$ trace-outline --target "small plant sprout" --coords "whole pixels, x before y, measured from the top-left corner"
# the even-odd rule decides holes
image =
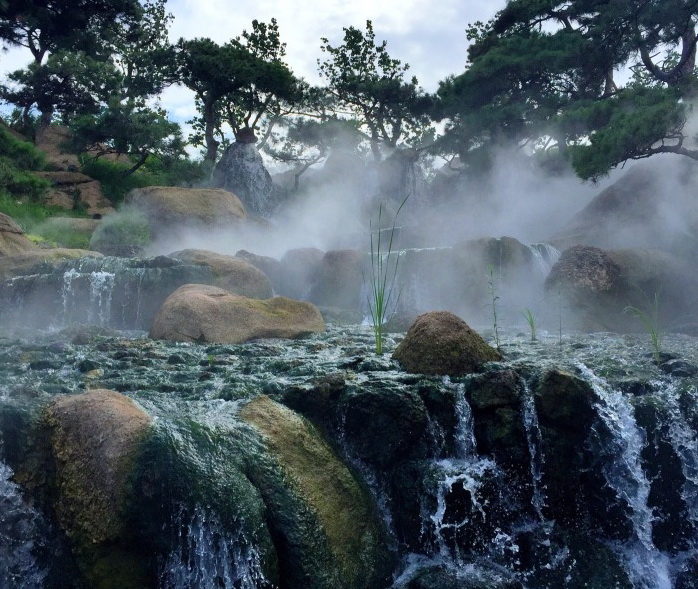
[[[632,305],[625,306],[623,313],[630,313],[641,321],[649,334],[651,339],[653,350],[654,363],[659,364],[661,360],[661,333],[659,327],[659,306],[660,296],[659,292],[655,292],[653,301],[651,303],[649,313]]]
[[[395,294],[395,285],[400,255],[393,252],[393,242],[397,218],[407,200],[409,194],[402,202],[397,210],[390,230],[387,251],[382,236],[381,225],[383,213],[383,205],[379,205],[377,224],[377,236],[374,241],[373,232],[373,223],[370,221],[370,251],[371,265],[370,288],[367,296],[375,342],[375,353],[380,356],[383,352],[383,329],[388,317],[389,308],[397,306],[400,293]],[[390,263],[394,260],[394,264]]]
[[[531,341],[533,342],[537,341],[537,336],[536,329],[537,331],[536,320],[534,314],[530,308],[526,308],[522,313],[528,325],[530,332],[531,337]]]
[[[491,303],[493,316],[493,325],[495,344],[496,349],[500,350],[500,343],[498,331],[498,321],[497,302],[499,299],[496,288],[495,281],[495,273],[493,264],[489,264],[489,272],[488,287],[491,299]]]
[[[562,290],[560,285],[558,283],[557,293],[558,311],[558,315],[559,323],[558,321],[559,342],[559,346],[562,346],[562,307],[563,309],[562,300]]]

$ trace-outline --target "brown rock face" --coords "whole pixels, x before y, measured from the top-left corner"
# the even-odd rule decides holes
[[[546,280],[546,288],[561,286],[564,290],[587,291],[593,293],[608,292],[614,287],[622,270],[604,250],[589,246],[576,246],[564,251],[559,260],[551,270],[550,274]]]
[[[25,252],[40,249],[33,242],[25,237],[24,232],[21,228],[12,218],[0,212],[0,258],[6,256],[24,253]]]
[[[77,207],[83,207],[89,215],[105,215],[115,211],[111,202],[103,194],[100,182],[81,173],[66,171],[36,172],[36,175],[50,181],[53,186],[44,200],[45,204],[71,210]]]
[[[256,300],[232,294],[215,286],[189,284],[181,287],[169,296],[156,316],[150,331],[150,338],[179,341],[229,343],[240,343],[261,338],[293,338],[324,331],[325,325],[319,311],[312,304],[279,297],[263,300]]]
[[[361,289],[363,282],[362,266],[365,256],[362,252],[351,250],[333,250],[325,253],[320,267],[316,284],[310,296],[311,300],[317,304],[327,306],[354,309],[359,307]]]
[[[253,265],[238,257],[225,255],[206,250],[188,249],[172,253],[170,257],[186,262],[205,265],[211,268],[214,278],[214,285],[236,294],[250,298],[261,299],[267,299],[273,297],[273,291],[270,281],[264,273]]]
[[[175,227],[215,227],[228,226],[246,218],[247,214],[241,202],[235,194],[222,189],[196,189],[172,187],[148,187],[133,190],[126,198],[137,209],[146,215],[149,222],[151,233],[154,237]]]
[[[56,481],[59,492],[56,509],[59,522],[69,537],[82,544],[101,543],[117,539],[125,532],[123,516],[124,502],[128,493],[128,481],[136,454],[150,427],[151,418],[129,398],[111,390],[99,389],[79,395],[63,397],[52,403],[46,411],[46,423],[50,431],[51,449],[56,469]]]
[[[489,345],[460,318],[450,312],[441,311],[426,313],[418,317],[392,355],[408,372],[457,376],[473,372],[484,362],[500,360],[502,355]]]

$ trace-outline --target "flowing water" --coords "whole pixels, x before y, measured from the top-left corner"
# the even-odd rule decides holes
[[[320,384],[341,375],[333,444],[372,490],[398,563],[393,576],[393,588],[419,587],[426,574],[442,580],[433,587],[472,587],[689,589],[698,563],[698,377],[672,375],[652,364],[648,338],[605,334],[541,338],[537,343],[515,332],[501,334],[506,361],[490,366],[486,375],[517,374],[509,405],[486,405],[477,395],[480,375],[448,379],[407,375],[386,356],[378,358],[372,353],[373,335],[370,327],[330,327],[327,333],[295,341],[263,340],[241,345],[176,344],[147,340],[140,331],[84,338],[67,331],[0,341],[0,433],[5,439],[0,455],[0,588],[60,587],[48,581],[55,564],[45,550],[51,514],[41,510],[13,474],[25,451],[15,435],[55,396],[76,394],[91,388],[109,388],[136,399],[155,420],[162,445],[152,450],[160,464],[171,462],[172,502],[150,506],[165,539],[151,546],[157,565],[157,588],[216,587],[247,589],[270,587],[261,562],[272,541],[258,535],[259,526],[235,513],[245,501],[245,513],[264,513],[247,492],[250,485],[235,455],[254,450],[254,443],[235,415],[244,402],[263,393],[282,402],[321,394]],[[552,369],[584,382],[593,398],[590,434],[579,447],[583,467],[598,473],[601,488],[588,491],[589,511],[577,529],[554,512],[559,492],[550,442],[554,426],[539,382]],[[400,396],[427,411],[423,435],[410,446],[412,455],[397,469],[373,456],[383,449],[365,446],[352,423],[351,402],[367,394]],[[685,336],[666,336],[666,351],[698,366],[698,339]],[[99,326],[114,309],[115,298],[95,296],[91,319]],[[521,437],[516,456],[496,450],[509,431]],[[619,528],[592,513],[603,496]],[[487,419],[505,419],[507,433],[482,425]],[[420,473],[409,496],[404,484],[406,473]],[[91,283],[104,285],[112,278],[100,269]],[[63,280],[68,292],[79,278],[68,270]],[[224,493],[208,489],[202,481],[215,480]],[[387,337],[389,354],[403,335]],[[233,466],[221,467],[221,456],[233,457]],[[387,429],[382,441],[387,448],[392,434]],[[70,297],[66,296],[63,308],[70,312]],[[182,474],[199,477],[195,485]]]

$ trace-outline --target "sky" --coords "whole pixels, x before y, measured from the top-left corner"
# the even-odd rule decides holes
[[[416,75],[422,87],[428,91],[435,91],[439,81],[449,75],[462,72],[465,68],[467,42],[465,31],[467,25],[478,20],[486,21],[505,5],[505,0],[411,0],[297,0],[290,2],[275,0],[168,0],[167,8],[175,17],[170,32],[172,42],[180,38],[208,37],[219,43],[226,42],[250,28],[253,19],[268,22],[273,18],[277,19],[282,40],[287,43],[287,60],[295,74],[312,83],[318,83],[317,60],[320,56],[321,37],[327,37],[331,44],[341,45],[344,27],[353,26],[364,30],[367,19],[372,21],[377,42],[386,39],[389,55],[411,65],[409,75]],[[195,111],[192,93],[182,88],[170,88],[163,95],[162,104],[175,120],[182,121],[192,117]],[[31,58],[27,50],[13,50],[0,56],[0,71],[11,71],[27,64]]]

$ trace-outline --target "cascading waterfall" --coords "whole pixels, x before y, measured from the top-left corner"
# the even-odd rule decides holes
[[[610,460],[604,472],[608,484],[615,492],[619,500],[627,504],[631,512],[633,537],[619,548],[623,554],[627,571],[636,589],[668,589],[672,587],[669,558],[655,547],[652,536],[653,515],[648,503],[650,491],[650,483],[642,469],[641,452],[646,443],[645,435],[637,424],[633,408],[629,401],[621,392],[610,387],[604,379],[598,376],[582,362],[578,367],[583,377],[589,382],[600,401],[596,405],[598,414],[611,434],[613,447],[608,449]]]
[[[536,266],[543,278],[547,277],[555,263],[557,262],[561,254],[560,250],[547,243],[536,243],[528,246],[536,263]]]
[[[542,438],[533,396],[528,384],[524,382],[522,403],[524,424],[530,456],[530,467],[532,490],[532,503],[537,517],[539,521],[544,521],[544,516],[542,511],[545,504],[544,490],[541,485],[542,477],[542,467],[544,463],[544,457],[542,447]]]
[[[216,517],[197,505],[189,519],[181,509],[176,517],[174,524],[178,534],[176,544],[161,568],[159,588],[164,589],[210,589],[214,587],[222,589],[256,589],[265,586],[267,582],[261,568],[260,557],[252,542],[247,539],[241,529],[236,534],[224,530]]]

